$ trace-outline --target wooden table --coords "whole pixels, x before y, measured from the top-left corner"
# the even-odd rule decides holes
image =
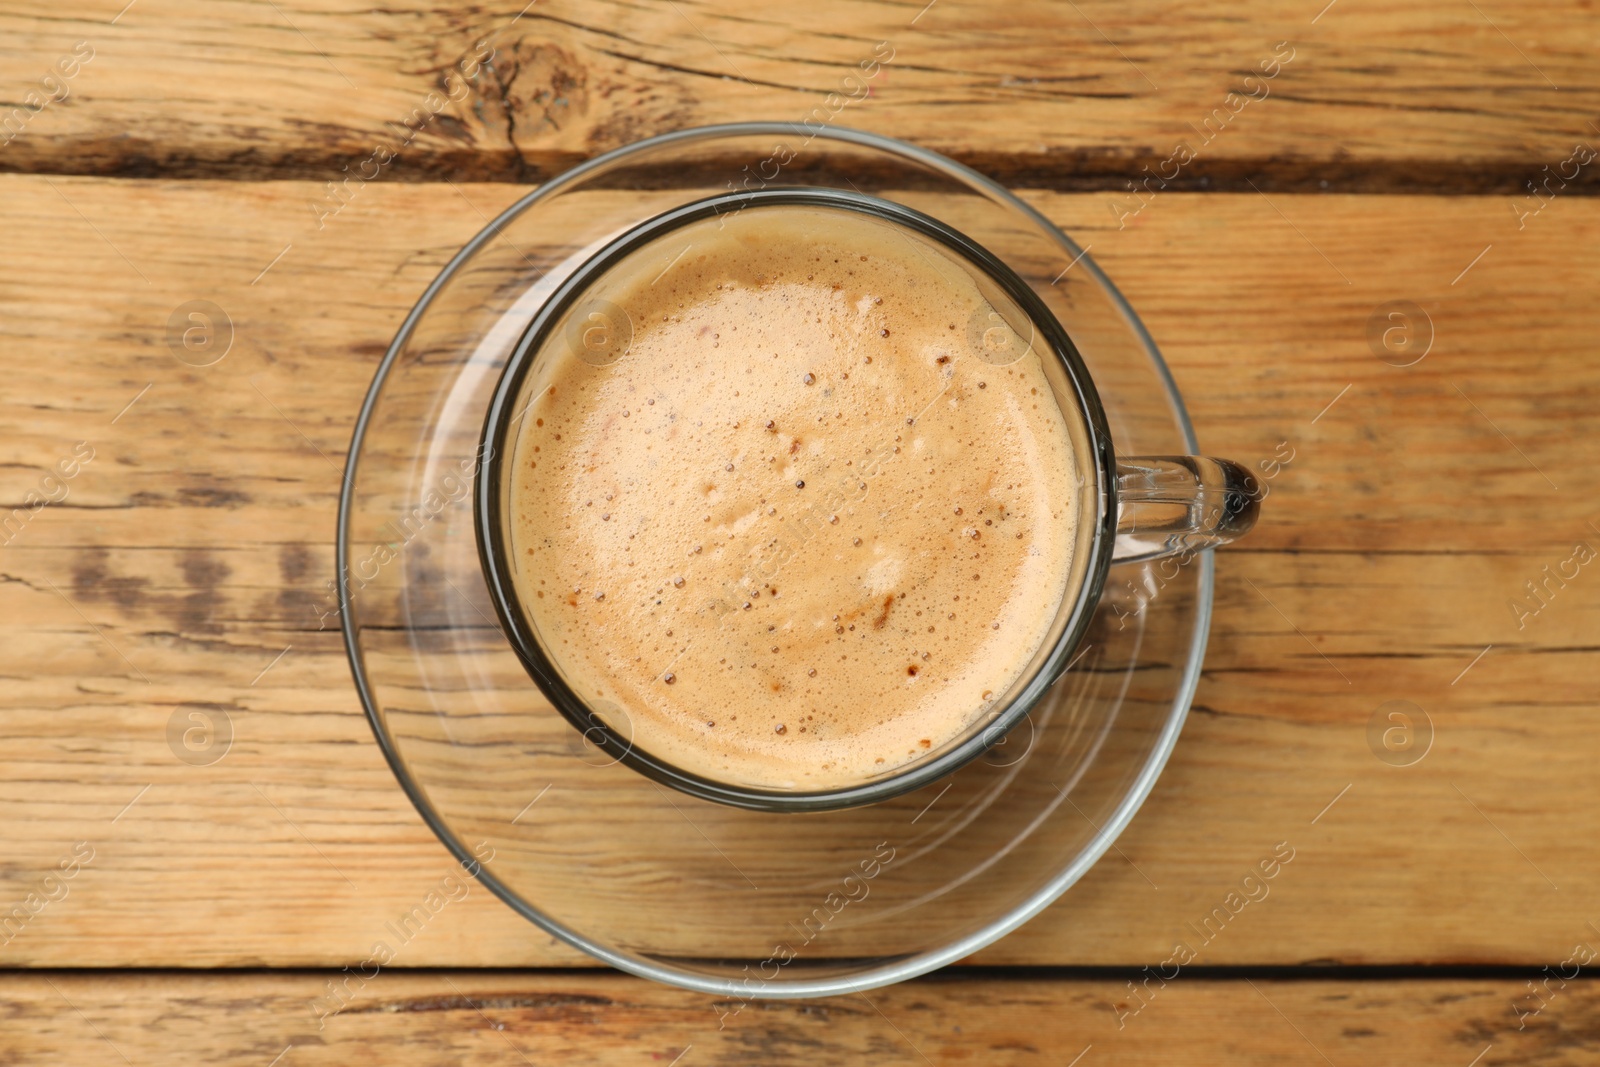
[[[0,16],[0,322],[6,382],[0,417],[5,524],[0,558],[0,915],[0,964],[0,1061],[67,1063],[784,1063],[1588,1063],[1596,1052],[1600,845],[1590,838],[1600,623],[1597,305],[1600,22],[1576,0],[1525,8],[1499,0],[1174,3],[766,2],[321,3],[229,0],[16,0]],[[833,121],[909,139],[1001,177],[1093,251],[1165,350],[1208,451],[1263,465],[1273,484],[1258,532],[1218,557],[1217,606],[1205,674],[1174,759],[1119,846],[1052,909],[958,969],[863,997],[764,1005],[718,1027],[712,999],[604,972],[475,891],[322,1030],[308,1004],[449,861],[396,786],[361,715],[337,631],[315,625],[332,564],[339,469],[360,399],[398,322],[448,258],[500,208],[568,165],[643,136],[713,121],[807,118],[882,41],[893,51],[865,97],[839,104]],[[1298,850],[1271,896],[1172,982],[1143,984],[1176,937],[1276,841]],[[219,305],[233,325],[226,357],[203,368],[174,358],[168,320],[195,299]],[[232,730],[224,759],[180,759],[171,733],[211,722]],[[1392,701],[1411,701],[1412,747],[1395,756],[1381,743]],[[409,137],[372,180],[327,188]]]

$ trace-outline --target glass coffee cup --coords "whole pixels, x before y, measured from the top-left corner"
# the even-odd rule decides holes
[[[1000,743],[1072,664],[1103,592],[1111,563],[1192,554],[1244,534],[1258,514],[1258,486],[1247,470],[1229,461],[1193,456],[1117,457],[1097,389],[1069,335],[1036,292],[1000,259],[952,226],[901,204],[853,192],[812,188],[763,190],[710,197],[659,214],[605,243],[563,280],[535,314],[502,373],[484,421],[474,505],[478,546],[489,595],[516,655],[550,703],[607,758],[691,796],[750,809],[774,811],[819,811],[870,804],[915,790],[950,774]],[[638,742],[630,712],[617,701],[596,696],[551,647],[523,596],[532,586],[523,561],[511,549],[509,497],[520,422],[533,400],[541,361],[567,358],[601,369],[627,356],[636,327],[625,310],[606,296],[608,279],[690,227],[712,220],[759,224],[764,210],[794,208],[847,213],[899,231],[910,245],[907,254],[937,253],[966,272],[984,301],[966,324],[967,349],[983,362],[1003,366],[1036,354],[1068,432],[1079,475],[1067,586],[1030,661],[994,698],[974,707],[962,730],[925,753],[861,780],[821,789],[781,789],[690,771]]]

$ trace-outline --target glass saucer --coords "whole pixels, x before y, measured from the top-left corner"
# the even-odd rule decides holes
[[[700,128],[650,139],[596,158],[522,198],[464,247],[418,301],[380,365],[354,431],[337,526],[341,619],[356,685],[385,757],[427,824],[494,893],[535,924],[610,965],[635,974],[732,999],[834,995],[902,981],[970,954],[1016,928],[1062,894],[1108,849],[1144,800],[1176,742],[1199,676],[1212,603],[1212,557],[1116,565],[1076,661],[1041,704],[985,757],[919,791],[867,807],[808,814],[761,813],[690,798],[617,764],[556,712],[530,680],[496,620],[480,568],[470,500],[486,406],[508,355],[539,306],[567,274],[615,236],[662,211],[730,189],[804,185],[853,190],[912,206],[975,238],[1022,275],[1068,329],[1097,383],[1119,455],[1197,454],[1198,448],[1180,397],[1148,333],[1108,279],[1075,243],[1001,186],[937,154],[869,133],[780,122]]]

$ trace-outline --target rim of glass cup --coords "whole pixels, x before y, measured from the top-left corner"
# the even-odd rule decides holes
[[[980,243],[941,221],[909,207],[858,192],[816,187],[786,187],[704,197],[651,217],[618,236],[576,268],[541,305],[509,357],[488,406],[480,438],[480,466],[473,491],[477,544],[491,600],[511,645],[532,679],[561,715],[608,756],[648,778],[698,798],[752,810],[789,813],[836,810],[884,801],[916,790],[948,776],[991,749],[1043,699],[1067,668],[1099,604],[1117,531],[1115,457],[1102,403],[1085,363],[1064,327],[1024,279]],[[551,658],[518,597],[502,495],[516,435],[513,412],[522,405],[524,385],[553,337],[608,271],[627,256],[688,224],[772,206],[800,206],[852,211],[905,228],[937,243],[999,288],[1018,307],[1068,376],[1068,403],[1075,403],[1090,467],[1080,521],[1095,525],[1079,583],[1057,610],[1063,626],[1035,670],[990,718],[972,723],[961,735],[924,759],[849,786],[801,791],[744,786],[691,773],[644,749],[619,732],[574,691]]]
[[[1058,874],[1018,906],[959,940],[846,975],[772,983],[753,994],[734,978],[718,978],[628,955],[600,944],[538,911],[482,865],[442,818],[411,773],[385,728],[356,635],[349,582],[336,580],[342,632],[358,695],[386,762],[417,811],[448,851],[496,896],[526,920],[603,963],[636,976],[711,995],[793,999],[861,992],[917,977],[975,953],[1023,925],[1073,886],[1104,854],[1142,806],[1174,749],[1197,687],[1208,637],[1214,590],[1213,553],[1199,553],[1195,630],[1172,708],[1146,760],[1111,816],[1102,823],[1094,838]],[[1188,454],[1201,454],[1194,428],[1172,375],[1150,334],[1121,293],[1088,254],[1044,216],[994,180],[939,153],[878,134],[838,126],[819,131],[788,122],[743,122],[697,127],[659,135],[608,151],[560,174],[513,203],[465,244],[430,284],[400,326],[377,369],[353,429],[336,521],[336,576],[348,574],[352,489],[365,432],[389,372],[435,295],[473,255],[521,212],[623,157],[673,144],[742,136],[799,135],[834,140],[903,157],[994,196],[1036,224],[1103,288],[1155,367]]]

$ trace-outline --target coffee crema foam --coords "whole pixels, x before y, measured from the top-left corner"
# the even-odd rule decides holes
[[[679,228],[621,259],[579,302],[573,314],[601,331],[554,330],[525,384],[505,514],[519,597],[548,654],[575,691],[637,748],[704,778],[758,788],[809,791],[859,784],[913,762],[968,732],[1021,677],[1047,637],[1070,582],[1080,488],[1069,431],[1033,348],[1007,366],[984,361],[967,326],[990,310],[969,272],[950,252],[900,226],[845,209],[766,204]],[[614,363],[593,358],[595,345],[616,347]]]

